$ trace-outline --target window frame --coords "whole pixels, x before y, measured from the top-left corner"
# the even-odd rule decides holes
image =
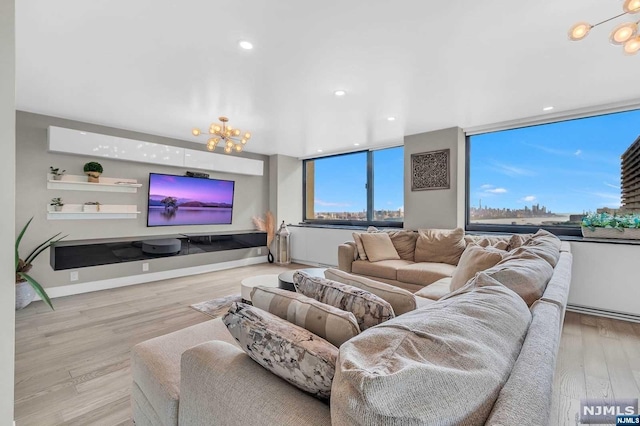
[[[400,228],[404,227],[404,221],[379,221],[373,220],[374,212],[374,178],[375,174],[374,165],[374,152],[386,149],[390,149],[402,147],[404,150],[404,145],[398,145],[389,147],[374,149],[354,151],[331,155],[309,158],[303,160],[303,183],[302,181],[303,209],[302,216],[304,224],[364,227],[373,226],[377,227]],[[307,163],[310,161],[315,161],[327,158],[338,157],[348,155],[358,154],[361,153],[366,153],[366,168],[367,180],[366,184],[367,204],[367,221],[349,220],[330,220],[307,218],[306,214],[307,212]],[[403,171],[403,183],[404,181],[404,169]]]

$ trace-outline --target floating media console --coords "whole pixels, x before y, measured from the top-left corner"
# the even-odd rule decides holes
[[[194,234],[181,234],[105,239],[68,241],[61,241],[51,246],[50,262],[53,270],[62,270],[145,260],[168,256],[182,256],[266,246],[266,233],[257,231],[231,231],[227,232]]]

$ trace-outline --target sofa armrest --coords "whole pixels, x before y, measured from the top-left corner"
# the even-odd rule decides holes
[[[352,272],[352,264],[355,259],[356,253],[356,246],[354,242],[346,242],[339,245],[338,248],[338,269],[350,273]]]
[[[330,425],[330,411],[328,405],[300,390],[261,367],[240,349],[228,343],[220,341],[210,341],[191,348],[182,354],[179,411],[179,422],[181,426],[212,424],[229,424]]]

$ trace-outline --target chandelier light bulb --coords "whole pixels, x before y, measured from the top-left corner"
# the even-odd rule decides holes
[[[640,0],[625,0],[623,7],[623,10],[627,13],[634,14],[640,12]]]
[[[240,131],[239,129],[235,129],[233,133],[235,137],[236,136],[239,136],[241,132]]]
[[[247,143],[247,140],[246,139],[242,139],[241,141],[241,145],[242,143],[243,145]]]
[[[249,139],[251,138],[251,133],[247,132],[246,134],[245,132],[244,138],[248,140]]]
[[[231,147],[227,146],[224,148],[224,152],[227,153],[231,153],[232,150]]]
[[[201,132],[200,131],[198,128],[194,128],[192,131],[193,136],[199,136]]]
[[[637,54],[640,49],[640,36],[635,36],[637,37],[632,38],[625,43],[623,47],[624,53],[627,55],[633,55]]]
[[[242,152],[243,148],[241,144],[237,144],[236,146],[235,144],[235,148],[236,152]]]
[[[226,142],[226,146],[231,148],[231,146],[232,148],[234,144],[232,140],[227,140]]]
[[[610,35],[610,42],[615,45],[622,45],[632,38],[636,35],[638,26],[637,23],[632,22],[628,22],[619,25],[614,28]]]
[[[225,153],[242,152],[251,135],[249,132],[244,133],[244,138],[241,136],[243,133],[240,129],[235,129],[231,126],[226,125],[230,120],[226,117],[222,116],[219,117],[220,123],[211,123],[208,129],[209,134],[212,134],[208,138],[205,145],[209,151],[214,151],[220,142],[222,142],[222,147]],[[197,128],[193,128],[191,133],[195,136],[201,136],[201,130]]]
[[[579,22],[571,27],[568,34],[570,40],[574,41],[578,41],[584,39],[589,33],[592,27],[591,24],[584,22]]]

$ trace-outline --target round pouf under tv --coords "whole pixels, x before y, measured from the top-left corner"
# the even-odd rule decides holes
[[[156,240],[150,240],[142,241],[142,251],[147,254],[159,254],[163,255],[170,254],[175,254],[180,252],[182,244],[181,240],[177,239],[158,239]]]

